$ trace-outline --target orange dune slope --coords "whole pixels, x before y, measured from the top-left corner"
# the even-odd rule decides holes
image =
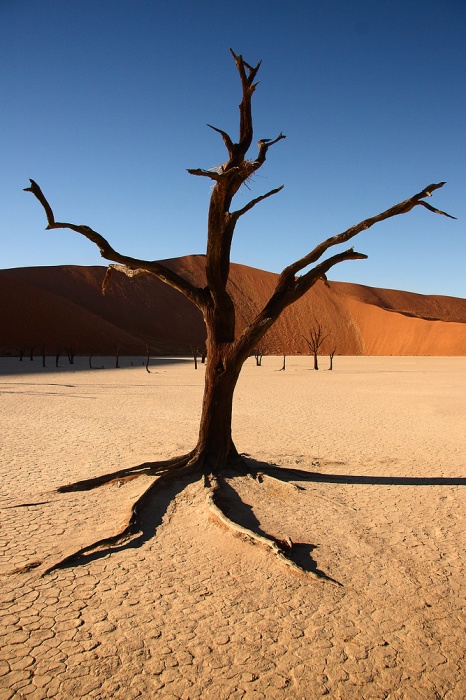
[[[0,353],[12,353],[35,346],[38,353],[43,346],[49,355],[71,346],[79,354],[143,354],[148,349],[155,354],[187,354],[204,343],[205,333],[201,313],[180,294],[150,276],[132,279],[115,274],[105,296],[100,291],[105,272],[105,267],[57,266],[0,270],[0,277]],[[337,354],[354,355],[466,355],[466,300],[443,296],[427,296],[401,291],[380,289],[347,283],[319,281],[305,296],[287,310],[263,340],[260,350],[265,354],[288,354],[309,353],[303,336],[308,336],[311,325],[318,320],[327,336],[322,347],[322,355],[336,349]],[[229,288],[238,310],[238,333],[272,295],[278,275],[232,263]],[[197,285],[205,285],[205,256],[197,255],[163,261],[165,264]]]

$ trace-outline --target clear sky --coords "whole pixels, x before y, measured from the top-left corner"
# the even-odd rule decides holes
[[[155,260],[205,252],[206,220],[211,181],[189,175],[186,168],[210,168],[227,159],[222,138],[206,126],[207,122],[237,137],[240,84],[229,47],[253,64],[263,59],[253,106],[256,138],[275,138],[281,130],[288,137],[271,148],[266,163],[249,186],[238,193],[234,208],[284,183],[285,189],[256,207],[238,223],[231,260],[278,273],[325,238],[416,193],[432,182],[448,181],[428,202],[458,217],[458,222],[432,214],[422,208],[379,225],[354,240],[355,249],[370,255],[367,261],[346,262],[331,271],[329,278],[422,293],[466,297],[466,3],[462,0],[319,0],[163,0],[0,0],[1,165],[0,170],[0,268],[69,264],[105,265],[94,245],[69,230],[46,232],[44,212],[33,196],[22,191],[31,177],[39,183],[54,209],[57,220],[84,223],[101,232],[120,253]]]

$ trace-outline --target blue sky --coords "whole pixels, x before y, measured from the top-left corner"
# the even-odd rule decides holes
[[[324,239],[422,190],[430,182],[448,181],[429,203],[458,217],[458,221],[436,216],[421,208],[371,229],[354,240],[355,249],[370,255],[368,260],[343,263],[328,276],[333,279],[424,293],[466,297],[466,6],[463,0],[324,1],[226,0],[149,0],[0,0],[1,167],[0,172],[0,268],[66,264],[105,265],[94,245],[69,230],[46,232],[43,210],[33,196],[22,191],[30,177],[38,181],[60,220],[86,224],[102,233],[119,252],[154,260],[205,252],[206,222],[211,181],[189,175],[185,169],[218,165],[227,158],[222,139],[205,125],[211,123],[237,137],[240,85],[229,46],[251,63],[263,60],[253,107],[256,138],[275,138],[281,130],[288,137],[274,146],[252,184],[238,193],[234,208],[284,183],[285,189],[240,219],[232,251],[232,261],[278,272]]]

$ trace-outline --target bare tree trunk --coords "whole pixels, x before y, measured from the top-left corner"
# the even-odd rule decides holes
[[[286,369],[286,355],[283,355],[283,362],[282,366],[279,371],[285,371]]]
[[[333,370],[333,358],[335,354],[336,350],[336,348],[332,350],[329,356],[330,360],[330,363],[329,370]]]
[[[74,364],[74,358],[76,353],[75,349],[71,346],[67,348],[66,347],[65,352],[66,354],[70,365],[73,364]]]
[[[200,466],[205,473],[215,474],[231,462],[238,455],[232,439],[232,417],[233,395],[243,362],[234,356],[226,357],[223,349],[213,348],[209,351],[209,359],[206,366],[205,386],[199,434],[198,443],[195,450]]]

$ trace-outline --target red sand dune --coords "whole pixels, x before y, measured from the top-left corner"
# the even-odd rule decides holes
[[[100,291],[105,272],[105,267],[58,266],[0,270],[0,291],[2,302],[0,313],[0,352],[13,352],[19,348],[36,347],[36,354],[44,346],[48,355],[72,346],[78,354],[144,354],[147,346],[153,354],[185,354],[203,343],[205,335],[201,313],[180,294],[150,276],[131,279],[115,273],[105,296]],[[354,284],[319,281],[306,296],[286,310],[261,344],[264,354],[286,354],[309,353],[304,339],[313,321],[318,320],[329,335],[322,348],[323,355],[335,347],[337,354],[356,355],[466,355],[466,300],[443,296],[427,296],[400,291],[372,288]],[[238,309],[238,332],[270,298],[278,275],[232,263],[229,288]],[[163,261],[167,265],[198,285],[205,285],[204,256],[198,255]]]

